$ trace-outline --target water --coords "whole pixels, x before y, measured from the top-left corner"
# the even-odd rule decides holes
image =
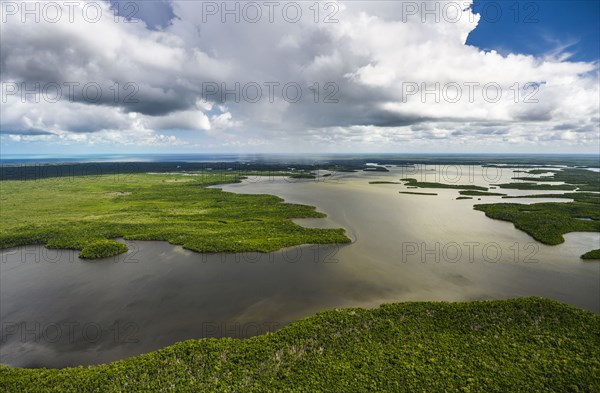
[[[270,254],[202,255],[162,242],[128,242],[130,250],[126,255],[93,262],[77,259],[77,252],[62,250],[47,250],[38,246],[4,250],[1,255],[0,302],[2,333],[0,362],[14,366],[29,367],[61,367],[80,364],[97,364],[148,352],[189,338],[230,336],[245,337],[272,331],[323,307],[333,307],[341,300],[339,294],[354,290],[346,280],[338,281],[330,259],[337,250],[336,246],[312,246],[297,247]]]
[[[508,182],[514,173],[505,169],[495,175],[480,168],[440,167],[431,171],[409,168],[392,168],[390,173],[352,173],[311,180],[295,181],[279,178],[250,178],[242,183],[222,186],[228,192],[276,194],[289,202],[309,204],[328,214],[328,218],[296,220],[299,225],[325,227],[344,227],[354,242],[348,246],[300,246],[269,254],[201,255],[161,242],[129,242],[131,252],[121,257],[92,262],[77,259],[76,252],[49,250],[39,247],[25,247],[2,251],[0,269],[1,363],[25,367],[59,367],[102,363],[148,352],[186,339],[204,337],[245,337],[264,333],[324,309],[353,306],[369,307],[396,301],[496,299],[524,296],[543,296],[600,313],[600,263],[581,261],[578,256],[599,246],[600,233],[574,233],[565,235],[566,243],[556,246],[544,246],[506,222],[492,220],[472,208],[475,203],[507,202],[499,197],[456,201],[458,190],[434,189],[438,196],[401,195],[404,185],[371,185],[368,181],[381,180],[395,181],[404,177],[455,184],[483,184]],[[497,190],[512,195],[534,194],[533,191]],[[516,199],[517,203],[538,203],[544,199]]]

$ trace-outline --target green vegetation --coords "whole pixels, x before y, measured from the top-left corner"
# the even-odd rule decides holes
[[[470,200],[474,198],[471,197],[459,196],[461,197],[457,197],[456,200]]]
[[[377,163],[386,167],[391,165],[399,167],[417,168],[413,165],[480,165],[493,168],[515,168],[521,172],[525,169],[532,169],[531,174],[541,174],[554,171],[557,165],[567,165],[577,167],[577,169],[563,169],[563,176],[571,171],[580,171],[576,176],[590,177],[590,171],[584,168],[600,168],[599,155],[553,156],[531,155],[474,155],[464,156],[437,154],[431,155],[418,154],[396,155],[382,154],[384,155],[357,156],[351,155],[331,157],[324,161],[318,161],[310,164],[297,162],[293,164],[281,162],[267,162],[260,160],[249,162],[148,162],[117,162],[25,164],[14,162],[9,158],[4,158],[0,166],[0,180],[22,180],[61,177],[96,176],[103,174],[125,174],[154,172],[160,173],[211,171],[232,171],[246,175],[250,172],[260,172],[265,175],[269,172],[280,172],[329,170],[336,173],[345,172],[356,172],[365,168],[367,163]],[[424,168],[425,171],[435,171],[435,169]],[[600,186],[596,179],[597,191]]]
[[[435,196],[439,194],[435,193],[431,193],[417,192],[401,191],[398,193],[402,194],[417,195],[426,195]]]
[[[289,177],[293,179],[315,179],[317,178],[315,174],[311,173],[294,173],[289,176]]]
[[[564,169],[554,174],[554,178],[563,182],[577,185],[579,191],[591,191],[600,192],[600,173],[583,169]]]
[[[514,178],[520,180],[544,182],[563,182],[576,187],[581,191],[593,191],[600,192],[600,173],[591,171],[591,170],[567,168],[559,171],[545,171],[541,170],[537,171],[529,171],[528,174],[541,174],[547,172],[552,172],[552,175],[539,177],[526,177]]]
[[[545,194],[518,196],[508,196],[497,193],[482,193],[466,191],[460,191],[460,195],[497,195],[507,199],[520,198],[540,198],[573,199],[574,202],[564,203],[543,203],[527,205],[502,203],[496,204],[474,205],[475,209],[485,212],[487,217],[512,222],[517,228],[526,232],[540,242],[551,245],[559,244],[564,242],[563,234],[573,232],[600,232],[600,211],[597,207],[600,203],[600,195],[589,192],[574,192],[559,194]],[[535,169],[525,172],[529,174],[542,174],[550,172],[550,176],[534,177],[521,177],[516,179],[546,182],[563,182],[568,184],[554,185],[542,185],[534,183],[514,183],[494,185],[506,189],[535,190],[567,190],[572,191],[577,188],[581,190],[596,191],[600,189],[600,174],[584,169],[566,169],[560,170]],[[591,252],[587,254],[596,255]]]
[[[386,168],[382,166],[369,166],[365,168],[364,167],[363,171],[368,172],[388,172],[390,171]]]
[[[468,191],[459,191],[460,196],[461,195],[476,196],[503,196],[507,194],[488,192],[466,190]]]
[[[506,203],[475,205],[474,209],[482,211],[490,218],[513,222],[516,227],[528,233],[537,240],[550,245],[556,245],[564,242],[563,234],[571,232],[600,232],[600,210],[596,204],[577,202],[568,203],[541,203],[528,205],[522,204],[510,204]],[[588,221],[581,219],[593,219]]]
[[[567,190],[572,191],[577,188],[580,191],[600,191],[600,173],[584,169],[565,168],[559,171],[537,170],[533,170],[526,172],[529,174],[541,174],[551,172],[551,175],[538,177],[515,177],[512,179],[535,182],[562,182],[567,183],[560,185],[540,185],[533,183],[512,183],[498,185],[502,188],[528,190]]]
[[[530,170],[516,170],[512,172],[517,173],[523,173],[536,175],[548,173],[557,172],[556,170],[548,169],[534,169]]]
[[[513,180],[518,180],[528,182],[534,182],[538,181],[545,182],[561,182],[560,180],[552,179],[554,178],[538,177],[512,177]]]
[[[539,194],[519,196],[504,196],[503,199],[533,198],[546,199],[544,198],[563,199],[572,199],[578,202],[583,202],[596,204],[600,204],[600,194],[596,194],[588,192],[572,192],[574,193],[552,194]]]
[[[600,316],[553,301],[537,298],[457,303],[428,302],[390,304],[369,310],[355,308],[326,311],[295,323],[274,333],[247,339],[208,339],[190,340],[144,355],[104,365],[63,369],[20,369],[0,366],[0,390],[10,392],[40,392],[51,391],[74,392],[161,391],[234,392],[436,392],[453,391],[476,392],[540,391],[591,392],[600,390]]]
[[[574,191],[577,186],[565,184],[559,185],[552,185],[532,183],[523,183],[514,183],[496,184],[495,186],[505,189],[531,190],[561,190]]]
[[[108,239],[122,237],[128,240],[159,240],[181,245],[191,250],[202,252],[233,252],[250,251],[267,252],[290,246],[302,244],[349,243],[343,229],[327,229],[305,228],[292,222],[292,218],[325,217],[313,207],[286,203],[278,197],[266,195],[242,195],[224,192],[207,186],[241,181],[242,175],[232,172],[212,172],[201,176],[170,174],[129,174],[121,178],[109,175],[90,177],[65,177],[26,181],[1,181],[0,218],[0,249],[24,245],[41,244],[51,248],[62,248],[82,250],[81,258],[98,258],[126,251],[126,247]]]
[[[406,182],[406,185],[415,187],[424,188],[432,188],[449,189],[453,189],[474,190],[487,191],[489,188],[472,185],[462,185],[446,184],[431,182],[420,182],[415,179],[412,178],[400,179],[400,180]]]
[[[117,255],[125,252],[129,249],[125,244],[121,243],[111,240],[100,240],[89,243],[80,251],[79,258],[90,259],[98,259],[105,258]]]
[[[587,260],[600,260],[600,249],[596,249],[588,252],[582,255],[581,258]]]
[[[385,181],[372,181],[368,183],[371,184],[403,184],[399,182]]]

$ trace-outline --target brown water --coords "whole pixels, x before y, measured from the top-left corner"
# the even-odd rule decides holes
[[[354,243],[343,246],[308,246],[296,247],[269,254],[201,255],[161,242],[129,242],[130,250],[127,255],[94,262],[78,260],[76,252],[29,247],[4,250],[0,256],[0,312],[1,320],[0,363],[28,367],[61,367],[80,364],[97,364],[148,352],[189,338],[230,336],[245,337],[264,333],[324,309],[352,306],[375,306],[384,302],[419,300],[448,300],[491,299],[525,296],[543,296],[600,313],[600,263],[581,261],[578,256],[599,246],[600,233],[568,233],[564,245],[544,246],[508,223],[489,219],[471,207],[476,203],[506,201],[496,197],[457,201],[458,190],[430,189],[439,196],[405,195],[398,191],[412,191],[401,185],[369,185],[374,180],[396,181],[402,177],[413,177],[423,181],[484,185],[509,181],[512,173],[504,168],[499,178],[489,173],[484,177],[482,168],[436,168],[437,179],[432,171],[391,168],[391,173],[336,174],[314,181],[265,178],[252,178],[242,183],[224,186],[226,191],[246,193],[268,193],[283,197],[286,201],[314,205],[329,216],[324,219],[297,220],[300,225],[326,227],[345,227]],[[514,195],[535,193],[530,191],[499,190]],[[519,199],[511,201],[522,203],[544,201]]]

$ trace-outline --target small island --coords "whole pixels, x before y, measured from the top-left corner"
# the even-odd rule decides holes
[[[423,195],[436,196],[439,194],[435,193],[417,192],[403,191],[398,192],[401,194],[416,195]]]
[[[585,260],[600,260],[600,249],[596,249],[588,252],[582,255],[581,258]]]

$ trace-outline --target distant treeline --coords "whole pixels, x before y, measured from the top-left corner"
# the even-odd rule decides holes
[[[64,178],[85,176],[94,177],[107,175],[125,179],[128,174],[145,173],[205,172],[233,171],[251,174],[261,173],[267,176],[271,173],[276,173],[293,169],[299,171],[315,170],[313,165],[301,165],[290,167],[286,165],[266,164],[216,163],[165,162],[99,162],[96,163],[37,164],[9,165],[0,167],[0,180],[31,180],[60,177]]]
[[[291,160],[286,162],[263,162],[259,161],[247,162],[97,162],[75,163],[24,163],[14,164],[7,160],[0,161],[0,180],[31,180],[56,177],[95,176],[109,175],[122,176],[129,174],[152,172],[158,173],[212,171],[234,171],[254,173],[259,172],[264,175],[284,171],[300,171],[329,170],[335,172],[351,172],[363,170],[386,171],[383,166],[397,166],[428,165],[435,166],[458,165],[480,165],[490,167],[533,168],[531,167],[565,165],[580,167],[600,167],[599,158],[595,156],[491,156],[479,155],[460,156],[446,155],[404,155],[399,158],[392,158],[388,155],[380,156],[364,156],[349,158],[334,158],[311,163],[295,163]],[[377,167],[369,167],[366,163],[378,163]]]

